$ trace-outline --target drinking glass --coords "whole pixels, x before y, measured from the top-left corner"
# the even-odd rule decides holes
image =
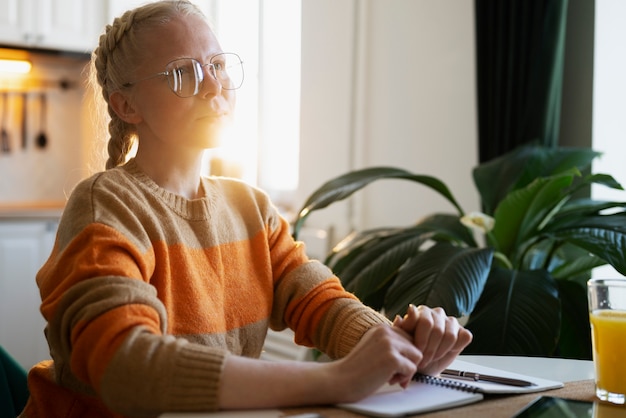
[[[595,371],[596,396],[601,400],[617,404],[624,404],[626,399],[626,353],[624,349],[626,344],[626,278],[618,278],[602,279],[601,278],[588,280],[588,298],[592,337],[593,359]]]

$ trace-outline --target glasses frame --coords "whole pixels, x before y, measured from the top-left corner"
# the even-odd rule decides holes
[[[183,57],[172,60],[166,64],[166,68],[176,61],[186,60],[190,60],[196,64],[200,68],[200,72],[196,74],[201,74],[202,80],[196,75],[196,86],[192,95],[180,95],[171,84],[169,77],[167,80],[171,91],[179,97],[184,98],[192,97],[198,94],[200,91],[205,78],[203,68],[208,66],[209,72],[215,81],[219,84],[222,89],[231,91],[239,89],[243,83],[245,76],[243,66],[243,62],[237,53],[224,52],[212,56],[209,60],[209,62],[204,64],[195,58],[187,57]],[[226,55],[227,56],[233,56],[238,60],[241,67],[241,82],[236,88],[229,88],[225,87],[217,76],[215,67],[217,63],[213,60]],[[130,82],[124,83],[122,87],[127,88],[144,81],[149,80],[161,76],[169,76],[173,70],[165,70]]]

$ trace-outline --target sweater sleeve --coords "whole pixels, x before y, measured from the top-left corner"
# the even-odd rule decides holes
[[[287,326],[294,330],[296,343],[307,346],[316,347],[332,358],[342,357],[349,353],[368,329],[377,324],[390,324],[389,320],[379,313],[361,303],[352,293],[346,291],[339,280],[328,267],[317,261],[307,259],[304,243],[292,241],[286,221],[282,220],[271,236],[272,257],[276,266],[274,270],[276,275],[275,300],[271,326],[276,329],[281,329]]]

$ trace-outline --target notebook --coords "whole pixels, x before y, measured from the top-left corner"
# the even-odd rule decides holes
[[[533,385],[524,387],[512,386],[495,383],[468,380],[417,375],[414,380],[405,390],[398,386],[384,385],[374,394],[358,402],[338,404],[338,407],[362,414],[375,417],[396,417],[423,413],[452,408],[480,401],[484,398],[483,394],[509,394],[538,392],[563,387],[563,383],[515,373],[478,365],[460,360],[455,360],[449,368],[530,381]]]

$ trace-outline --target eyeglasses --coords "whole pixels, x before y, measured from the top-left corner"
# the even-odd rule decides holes
[[[239,56],[234,53],[221,53],[212,57],[209,63],[203,64],[193,58],[182,58],[174,60],[167,64],[165,70],[147,77],[123,84],[123,87],[129,87],[143,81],[160,76],[166,76],[170,88],[176,95],[183,98],[190,97],[197,95],[201,89],[205,76],[203,67],[208,67],[210,73],[223,89],[228,90],[235,90],[241,87],[244,78],[243,63]]]

